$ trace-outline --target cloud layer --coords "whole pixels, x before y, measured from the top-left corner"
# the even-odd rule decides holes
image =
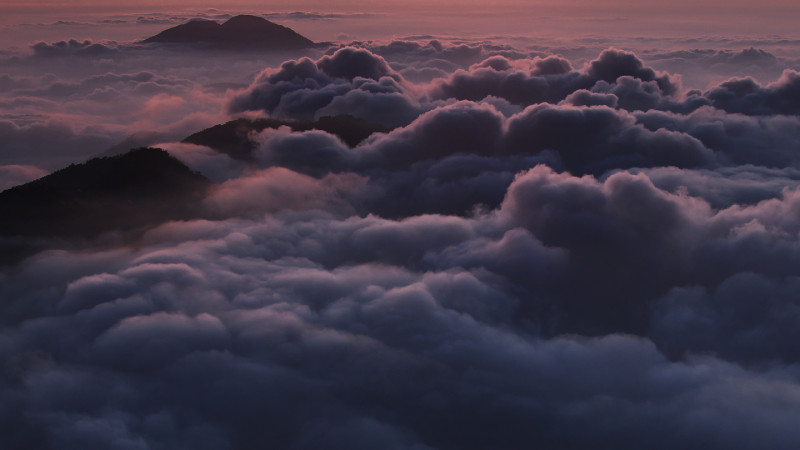
[[[488,43],[467,44],[429,40],[335,46],[324,54],[291,57],[256,73],[236,90],[198,90],[197,78],[143,70],[87,76],[68,82],[9,74],[0,85],[33,101],[80,102],[93,95],[121,96],[141,108],[144,124],[180,115],[197,102],[217,105],[220,119],[239,114],[308,121],[345,114],[390,127],[352,146],[323,130],[294,131],[287,125],[244,135],[250,154],[236,159],[211,145],[165,143],[168,152],[215,182],[190,218],[153,225],[134,238],[122,235],[58,244],[0,271],[0,445],[11,448],[249,449],[268,448],[526,449],[531,448],[793,448],[797,443],[800,397],[798,362],[800,235],[800,119],[793,100],[800,76],[790,69],[771,83],[736,77],[701,90],[686,90],[677,74],[654,69],[636,54],[611,47],[578,64],[561,55]],[[37,119],[25,124],[17,117],[1,127],[21,155],[46,133]],[[91,130],[54,124],[66,144],[94,138]],[[9,162],[0,169],[23,181],[41,169]],[[759,61],[768,56],[751,52],[726,58],[724,64]],[[81,52],[94,45],[77,42],[50,46]],[[58,58],[42,47],[31,58]]]

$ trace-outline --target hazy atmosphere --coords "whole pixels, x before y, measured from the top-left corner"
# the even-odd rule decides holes
[[[800,8],[789,2],[498,1],[494,2],[144,2],[133,3],[5,2],[0,12],[0,448],[37,449],[794,449],[800,439],[800,56]]]

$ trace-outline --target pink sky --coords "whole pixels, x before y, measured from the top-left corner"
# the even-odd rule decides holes
[[[67,2],[35,0],[3,2],[0,6],[0,42],[23,48],[32,42],[68,39],[121,40],[141,39],[162,29],[163,25],[143,25],[135,23],[137,15],[160,12],[190,18],[211,8],[230,14],[303,11],[312,12],[377,13],[373,19],[322,21],[298,20],[276,20],[316,40],[339,40],[346,34],[346,39],[388,39],[416,34],[428,34],[473,37],[506,35],[549,38],[590,36],[613,37],[697,37],[702,36],[792,38],[800,37],[796,24],[800,16],[800,10],[794,1],[774,0],[756,2],[742,0],[697,2],[686,0],[666,2],[646,2],[627,0],[592,1],[584,0],[547,1],[543,0],[446,1],[394,0],[377,2],[360,0],[330,1],[311,0],[266,2],[249,0],[220,1],[160,1],[152,0],[109,2],[78,0]],[[97,21],[115,16],[125,18],[129,24],[98,26]],[[28,26],[32,24],[47,25],[58,21],[71,22],[59,27]]]

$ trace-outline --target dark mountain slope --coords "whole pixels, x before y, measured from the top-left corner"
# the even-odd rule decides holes
[[[276,24],[260,17],[247,15],[240,15],[232,18],[222,24],[208,20],[193,20],[184,24],[168,29],[143,41],[145,43],[173,43],[177,44],[202,43],[232,49],[256,49],[289,50],[315,47],[315,43],[299,34],[289,28]]]
[[[255,144],[250,138],[251,133],[257,133],[269,128],[275,129],[286,125],[294,131],[322,130],[337,136],[350,147],[354,147],[375,132],[390,132],[392,128],[348,115],[339,115],[319,118],[316,122],[282,120],[269,118],[252,120],[241,118],[200,131],[184,139],[183,142],[206,146],[227,154],[233,158],[247,161],[251,159]]]
[[[212,183],[194,172],[161,149],[140,148],[115,157],[96,158],[82,164],[73,165],[37,180],[5,191],[0,194],[0,263],[8,263],[46,246],[44,242],[92,239],[107,231],[131,231],[170,220],[188,219],[199,215],[201,202]]]

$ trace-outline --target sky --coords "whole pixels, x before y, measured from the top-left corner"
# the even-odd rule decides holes
[[[800,301],[800,38],[797,7],[788,2],[398,2],[144,2],[4,2],[0,7],[0,383],[0,448],[73,449],[524,449],[793,449],[800,438]],[[242,12],[260,16],[326,45],[284,50],[140,42],[145,38],[195,18],[224,22]]]
[[[413,29],[415,23],[429,28],[435,26],[461,33],[479,31],[483,33],[496,32],[536,35],[543,28],[550,32],[569,34],[601,33],[606,35],[623,33],[668,35],[683,34],[783,35],[789,37],[797,34],[794,24],[797,19],[796,6],[791,2],[774,0],[758,2],[746,1],[708,1],[638,2],[623,0],[601,2],[574,0],[560,2],[540,1],[470,1],[368,2],[359,1],[343,2],[247,2],[158,2],[146,0],[136,3],[79,1],[69,3],[41,1],[33,2],[4,2],[0,9],[4,13],[0,23],[13,24],[63,21],[100,15],[161,13],[180,14],[212,8],[222,10],[245,12],[261,11],[284,12],[301,11],[335,13],[370,13],[387,15],[385,24],[393,32]],[[602,26],[609,21],[613,24],[625,20],[626,27]],[[315,27],[303,27],[296,23],[313,35]],[[373,40],[380,27],[371,30]],[[399,21],[402,28],[392,24]],[[4,35],[7,40],[14,35]]]

